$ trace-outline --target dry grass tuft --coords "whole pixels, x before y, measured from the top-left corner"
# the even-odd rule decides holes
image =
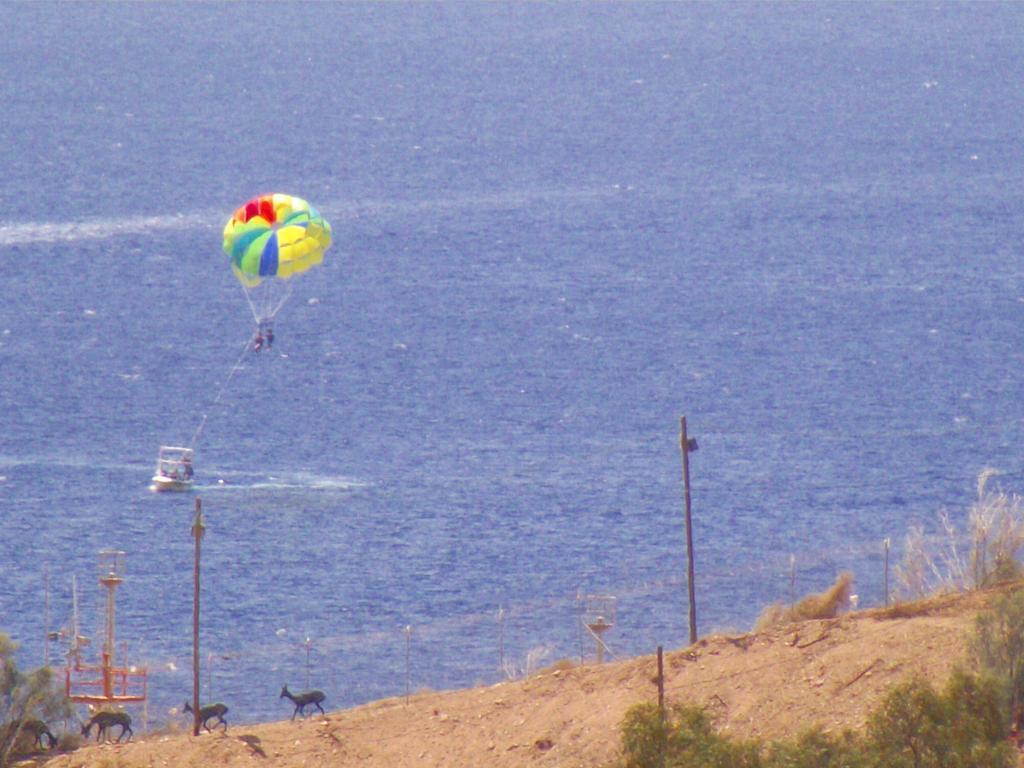
[[[559,672],[569,671],[577,667],[577,663],[572,659],[564,658],[556,661],[547,667],[541,670],[542,673]]]
[[[874,616],[881,619],[897,619],[918,617],[940,613],[946,606],[951,595],[946,594],[928,598],[897,602],[887,608],[880,608],[873,612]]]
[[[755,631],[760,632],[776,626],[805,620],[834,618],[841,610],[848,607],[853,583],[853,575],[849,572],[841,572],[831,587],[823,592],[806,596],[789,608],[777,603],[769,606],[761,613],[755,625]]]
[[[900,597],[912,600],[930,595],[978,589],[1020,578],[1022,569],[1019,558],[1024,548],[1024,498],[988,488],[991,480],[1001,473],[988,467],[979,473],[977,481],[977,498],[968,511],[962,531],[946,510],[939,512],[940,536],[928,537],[920,525],[914,526],[906,538],[903,561],[896,569]]]

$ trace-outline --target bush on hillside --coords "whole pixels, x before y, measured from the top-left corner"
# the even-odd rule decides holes
[[[640,704],[627,711],[622,726],[623,750],[622,768],[758,768],[762,765],[757,744],[733,742],[718,734],[705,710],[697,707],[670,706],[662,713],[655,704]]]
[[[1000,596],[988,611],[982,613],[976,618],[974,635],[969,640],[969,651],[976,668],[994,677],[1001,684],[1006,704],[1005,712],[1007,720],[1024,705],[1024,591],[1018,590],[1011,593]]]
[[[956,670],[940,694],[924,681],[915,678],[893,689],[870,718],[865,734],[846,732],[837,737],[814,728],[795,740],[765,743],[730,740],[716,732],[706,711],[696,707],[674,706],[661,713],[655,704],[640,704],[628,710],[622,724],[623,755],[620,766],[627,768],[1010,768],[1014,754],[1008,742],[1000,688],[992,678],[980,677]]]
[[[768,747],[769,756],[765,763],[765,768],[869,768],[871,764],[862,739],[849,730],[837,737],[825,733],[819,729],[813,729],[806,732],[795,740],[775,742]]]
[[[22,725],[25,721],[36,718],[45,722],[69,718],[72,713],[70,703],[48,667],[42,667],[27,673],[20,672],[14,659],[18,646],[6,634],[0,633],[0,768],[8,765],[17,752],[16,748],[22,748],[26,744]]]
[[[971,768],[1009,768],[1013,755],[1007,739],[1007,730],[998,685],[990,678],[980,678],[956,670],[940,695],[924,680],[914,679],[898,686],[889,693],[880,709],[870,717],[865,739],[872,766],[891,768],[920,768],[945,766]]]

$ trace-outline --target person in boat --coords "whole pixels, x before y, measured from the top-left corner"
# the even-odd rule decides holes
[[[267,348],[270,349],[274,340],[274,333],[272,327],[268,326],[266,330],[265,339]]]
[[[257,330],[256,334],[253,340],[253,347],[255,352],[259,352],[262,348],[264,343],[264,337],[261,330]]]
[[[184,474],[184,478],[187,480],[191,480],[194,474],[193,469],[192,462],[190,457],[186,455],[182,457],[182,462]]]

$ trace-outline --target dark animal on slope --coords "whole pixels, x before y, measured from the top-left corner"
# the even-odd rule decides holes
[[[121,731],[116,740],[120,742],[123,736],[128,732],[128,741],[132,739],[131,717],[125,712],[110,712],[102,711],[93,715],[88,722],[82,728],[82,735],[88,739],[91,730],[94,725],[98,726],[97,741],[103,741],[107,735],[109,728],[116,725],[121,727]]]
[[[279,698],[288,698],[294,703],[295,709],[291,718],[293,721],[297,714],[303,714],[305,717],[305,707],[311,704],[315,706],[321,713],[326,714],[324,710],[320,705],[325,698],[325,694],[319,690],[314,690],[305,692],[298,694],[292,694],[285,685],[283,687]]]
[[[199,718],[202,726],[209,732],[211,731],[209,724],[210,719],[216,718],[218,722],[214,726],[222,725],[225,732],[228,726],[224,715],[228,712],[228,707],[222,703],[216,703],[200,707]],[[185,701],[183,712],[194,713],[194,710],[189,702]]]
[[[46,723],[38,719],[31,719],[26,721],[23,726],[23,732],[28,732],[33,736],[34,742],[40,749],[53,749],[57,744],[57,739],[49,729]],[[46,737],[50,747],[43,746],[43,737]]]
[[[57,739],[49,729],[46,723],[38,719],[33,718],[20,723],[20,736],[28,735],[32,737],[33,744],[40,749],[51,749],[55,747],[57,743]],[[10,738],[17,729],[18,731],[19,721],[11,721],[4,726],[5,738]],[[43,741],[44,736],[47,740],[50,746],[44,746]]]

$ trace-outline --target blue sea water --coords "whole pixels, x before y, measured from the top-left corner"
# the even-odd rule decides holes
[[[98,647],[103,629],[97,553],[109,547],[127,552],[127,576],[117,595],[118,647],[151,669],[149,718],[161,721],[191,692],[192,522],[194,495],[201,496],[208,529],[203,545],[203,698],[228,702],[236,722],[289,716],[279,686],[324,688],[334,709],[421,688],[449,688],[501,680],[500,658],[513,667],[592,653],[577,624],[579,594],[617,595],[616,626],[606,639],[617,657],[684,645],[688,637],[679,416],[700,445],[690,457],[700,632],[748,629],[765,604],[790,599],[790,555],[801,593],[825,587],[840,570],[853,570],[862,606],[884,601],[881,539],[892,537],[894,562],[912,525],[932,530],[941,508],[962,519],[982,468],[998,467],[1005,491],[1021,489],[1023,277],[1020,253],[1024,178],[1023,5],[995,3],[563,3],[127,4],[14,2],[0,9],[0,413],[0,628],[21,642],[24,666],[42,662],[44,630],[68,625],[76,576],[83,623]],[[242,201],[270,190],[305,196],[333,223],[335,241],[323,265],[301,277],[278,320],[273,354],[243,354],[254,323],[220,248],[222,225]],[[188,442],[202,422],[196,494],[158,495],[146,490],[159,444]]]

